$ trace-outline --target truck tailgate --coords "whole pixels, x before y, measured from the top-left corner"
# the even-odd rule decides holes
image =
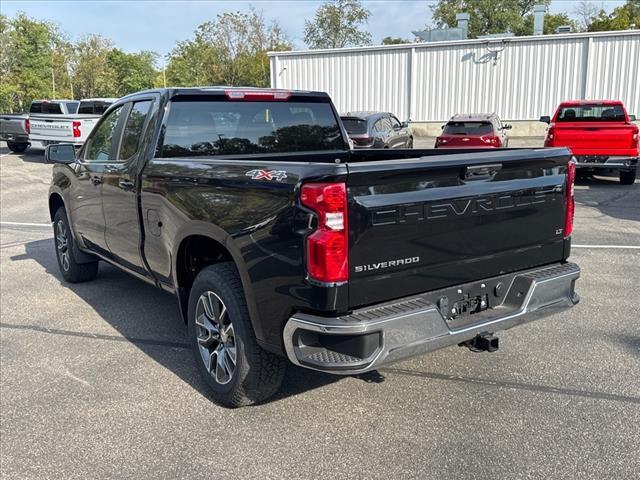
[[[101,117],[92,115],[76,115],[65,117],[53,115],[49,116],[31,116],[30,122],[31,130],[30,137],[35,140],[40,140],[44,139],[54,141],[61,141],[78,139],[79,137],[86,138],[97,121]]]
[[[634,131],[633,125],[619,124],[613,124],[609,122],[600,122],[594,123],[576,122],[574,123],[557,123],[554,132],[554,145],[569,147],[574,155],[637,155],[637,151],[634,147],[633,135]]]
[[[564,225],[566,200],[565,193],[566,166],[571,156],[566,149],[540,149],[464,153],[391,161],[350,163],[348,176],[350,245],[349,250],[349,303],[352,308],[477,280],[560,261],[565,257]]]

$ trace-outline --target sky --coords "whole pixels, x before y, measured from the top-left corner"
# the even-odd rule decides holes
[[[236,1],[190,0],[178,1],[136,0],[132,1],[48,0],[1,0],[0,12],[10,18],[22,11],[32,18],[54,21],[73,41],[86,33],[96,33],[111,39],[120,48],[128,52],[147,50],[155,51],[163,57],[170,52],[177,41],[189,39],[198,25],[225,11],[247,10],[252,6],[263,14],[268,23],[272,20],[277,21],[285,31],[296,49],[304,49],[303,35],[304,21],[312,18],[321,1],[311,0],[270,0]],[[419,0],[366,0],[362,2],[372,13],[367,26],[372,35],[373,42],[379,44],[385,36],[413,38],[411,30],[420,30],[431,23],[431,11],[429,7],[435,1]],[[579,0],[553,0],[550,9],[554,14],[563,11],[572,13]],[[621,0],[596,0],[595,3],[609,11],[625,2]]]

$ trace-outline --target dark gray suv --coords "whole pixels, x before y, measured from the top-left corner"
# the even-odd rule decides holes
[[[354,148],[413,148],[413,134],[408,126],[407,122],[401,122],[393,114],[386,112],[348,112],[340,117],[349,136],[353,143]]]

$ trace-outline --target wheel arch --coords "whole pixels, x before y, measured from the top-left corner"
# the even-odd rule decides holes
[[[57,192],[52,192],[49,196],[48,203],[50,216],[50,220],[53,221],[55,214],[60,207],[65,207],[65,203],[61,194]]]
[[[188,305],[190,289],[198,273],[205,267],[213,264],[227,261],[232,262],[238,272],[249,311],[251,322],[258,341],[264,338],[260,326],[259,315],[254,296],[250,277],[243,256],[231,236],[224,230],[214,225],[203,222],[194,222],[183,227],[174,242],[173,259],[173,279],[180,306],[183,321],[186,323],[188,319]]]

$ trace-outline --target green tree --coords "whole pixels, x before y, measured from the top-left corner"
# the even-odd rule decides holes
[[[567,25],[572,27],[573,31],[577,31],[579,29],[575,21],[568,16],[568,14],[564,13],[553,14],[545,13],[543,29],[543,34],[554,34],[558,27]],[[532,35],[534,26],[534,18],[533,14],[529,14],[524,19],[523,23],[512,32],[518,35]]]
[[[108,58],[113,46],[112,41],[96,34],[91,34],[79,39],[74,48],[74,57],[72,61],[72,76],[76,98],[108,97],[115,96],[115,77],[109,68]]]
[[[469,38],[475,38],[482,35],[509,32],[517,34],[532,34],[532,26],[530,31],[525,31],[525,20],[531,16],[531,26],[533,21],[532,16],[533,6],[538,4],[549,5],[550,0],[439,0],[437,4],[432,7],[434,21],[437,27],[453,27],[457,26],[456,14],[463,12],[470,13],[469,30]]]
[[[30,18],[21,13],[12,19],[0,15],[0,73],[1,77],[0,88],[0,107],[3,111],[26,110],[31,101],[35,98],[71,97],[69,76],[64,63],[61,59],[69,49],[68,43],[53,24]]]
[[[588,27],[588,31],[600,31],[623,30],[634,28],[640,28],[640,0],[627,0],[625,5],[615,8],[611,14],[607,14],[604,10],[601,10]]]
[[[269,65],[267,52],[271,50],[289,50],[291,46],[282,29],[275,22],[267,26],[261,13],[251,10],[247,12],[228,12],[218,15],[216,20],[203,23],[196,30],[193,39],[179,42],[170,55],[166,71],[167,83],[171,85],[189,86],[222,84],[231,85],[267,86],[269,82]]]
[[[119,97],[138,91],[146,89],[153,88],[157,76],[157,72],[155,68],[155,63],[157,56],[154,52],[144,51],[137,53],[126,53],[119,49],[115,48],[107,53],[107,65],[113,88],[111,91],[114,96]]]
[[[370,33],[361,29],[372,13],[363,7],[359,0],[328,0],[316,10],[313,20],[305,22],[304,41],[311,49],[338,48],[371,44],[371,37]]]
[[[411,43],[411,41],[403,38],[387,36],[382,41],[382,45],[389,45],[404,44]]]

